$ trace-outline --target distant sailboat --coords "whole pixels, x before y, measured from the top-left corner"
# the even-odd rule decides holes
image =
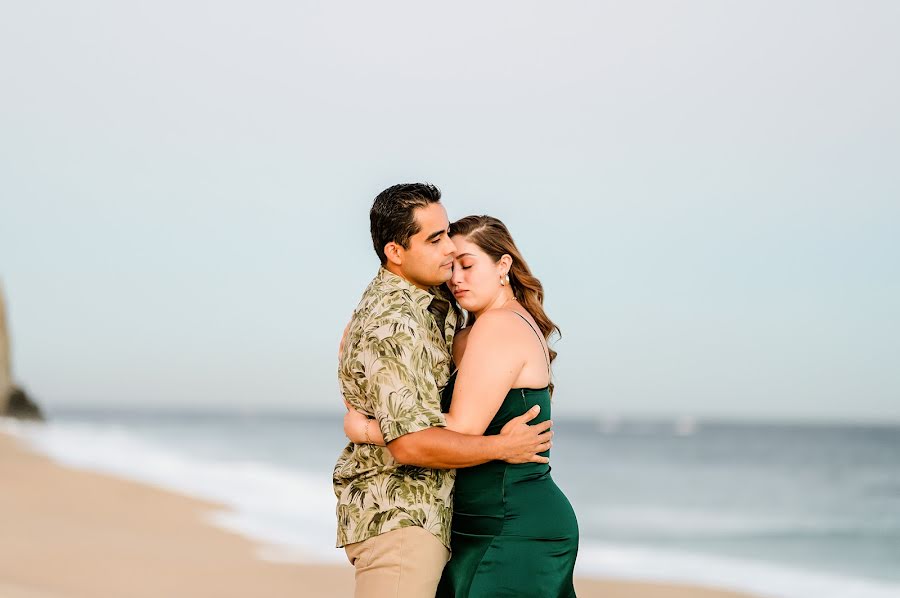
[[[697,420],[691,416],[682,416],[677,419],[675,423],[675,434],[678,436],[690,436],[696,433],[698,426]]]

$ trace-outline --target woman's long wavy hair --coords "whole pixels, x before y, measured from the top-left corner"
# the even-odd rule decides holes
[[[471,215],[451,223],[449,231],[451,236],[461,235],[475,244],[496,262],[506,253],[513,259],[509,272],[509,282],[515,297],[530,314],[533,318],[548,344],[548,348],[551,364],[558,353],[549,347],[550,337],[554,332],[561,337],[560,329],[546,314],[543,307],[543,285],[531,272],[515,243],[508,229],[499,219],[484,215]],[[475,317],[469,313],[469,323]],[[549,386],[552,393],[553,384]]]

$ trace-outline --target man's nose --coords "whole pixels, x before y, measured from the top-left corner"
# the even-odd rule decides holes
[[[451,238],[448,235],[446,238],[447,243],[446,252],[447,255],[455,255],[457,251],[456,247]]]

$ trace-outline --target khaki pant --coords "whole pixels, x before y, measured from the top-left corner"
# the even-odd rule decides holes
[[[345,550],[349,560],[355,568],[355,598],[434,598],[443,569],[449,558],[449,552],[433,534],[418,526],[411,526],[384,533],[361,542],[346,545]]]

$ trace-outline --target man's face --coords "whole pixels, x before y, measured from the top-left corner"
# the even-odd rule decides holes
[[[424,289],[442,284],[450,279],[456,248],[448,233],[449,221],[444,207],[438,202],[415,210],[414,215],[420,231],[409,239],[408,248],[398,247],[401,259],[400,270],[403,277],[414,285]]]

